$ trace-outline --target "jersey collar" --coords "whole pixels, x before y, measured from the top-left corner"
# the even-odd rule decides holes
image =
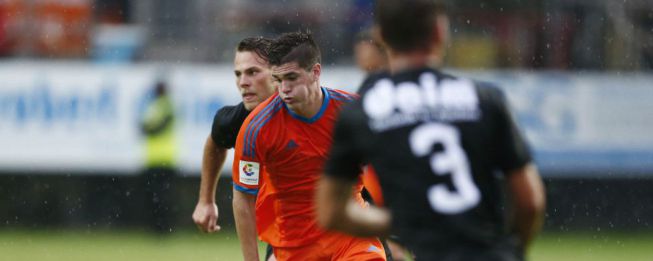
[[[308,123],[312,123],[318,120],[319,120],[326,110],[330,101],[330,97],[329,93],[325,87],[321,87],[321,90],[323,94],[323,103],[320,109],[317,114],[316,113],[313,117],[309,118],[304,117],[293,112],[292,110],[288,109],[285,103],[282,104],[292,117],[301,121]]]

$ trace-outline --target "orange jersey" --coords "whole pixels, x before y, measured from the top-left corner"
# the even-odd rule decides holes
[[[317,224],[314,203],[316,184],[322,174],[322,169],[332,142],[332,130],[339,111],[344,104],[358,97],[354,94],[326,88],[321,88],[324,95],[323,104],[318,113],[310,119],[298,115],[289,110],[278,95],[274,95],[260,105],[248,116],[239,132],[236,144],[232,176],[235,189],[244,192],[258,195],[256,216],[258,233],[260,238],[275,247],[293,247],[306,245],[312,243],[325,233]],[[358,200],[362,202],[361,193],[356,193]],[[361,184],[356,189],[360,192]]]
[[[374,169],[371,165],[367,165],[364,170],[363,176],[362,177],[362,181],[366,190],[367,190],[375,205],[380,206],[384,206],[384,200],[382,192],[380,183],[377,175]]]

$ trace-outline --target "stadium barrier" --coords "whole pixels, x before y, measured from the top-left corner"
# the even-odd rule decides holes
[[[188,65],[166,64],[101,65],[78,62],[52,62],[8,61],[0,63],[0,160],[0,220],[4,227],[22,226],[39,228],[44,226],[85,227],[145,226],[148,221],[140,203],[145,201],[140,173],[144,158],[144,145],[139,133],[138,121],[155,81],[164,80],[170,85],[178,117],[179,165],[182,175],[175,178],[173,191],[176,201],[173,208],[178,226],[192,228],[190,217],[196,201],[203,144],[211,128],[211,121],[216,110],[224,105],[237,103],[239,99],[231,65]],[[653,198],[653,136],[649,133],[653,125],[653,90],[650,86],[653,75],[640,73],[582,73],[503,71],[461,71],[456,73],[495,83],[505,89],[519,125],[524,129],[546,182],[548,202],[546,230],[650,229],[653,211],[642,199]],[[364,77],[355,68],[343,66],[333,67],[326,66],[322,79],[322,85],[353,91]],[[218,195],[222,224],[228,226],[232,223],[229,174],[231,164],[226,164]]]
[[[230,65],[187,65],[165,64],[105,65],[70,62],[0,62],[0,144],[9,149],[0,150],[0,171],[87,174],[106,172],[136,174],[143,164],[143,141],[139,133],[138,120],[150,95],[150,91],[156,80],[164,80],[170,85],[178,117],[177,123],[179,166],[185,174],[196,175],[199,171],[204,140],[209,133],[214,112],[221,106],[238,103],[239,97]],[[653,90],[650,86],[653,75],[639,73],[582,73],[503,71],[465,71],[456,73],[494,83],[505,89],[518,121],[531,144],[538,163],[546,175],[587,173],[592,176],[635,175],[648,175],[653,169],[653,137],[649,130],[653,128]],[[354,91],[363,77],[354,67],[325,67],[322,79],[323,86]]]

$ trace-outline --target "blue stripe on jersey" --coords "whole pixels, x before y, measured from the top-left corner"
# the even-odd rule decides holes
[[[292,117],[301,121],[303,121],[307,123],[312,123],[318,120],[319,120],[326,110],[330,102],[331,96],[330,98],[330,93],[327,88],[321,86],[321,90],[324,95],[323,102],[321,107],[317,114],[310,118],[307,118],[299,115],[295,113],[288,109],[284,102],[284,106]]]
[[[256,140],[261,128],[272,118],[274,114],[280,110],[283,106],[281,105],[286,103],[281,102],[279,103],[277,103],[277,104],[269,114],[264,118],[262,123],[258,125],[254,131],[251,145],[251,149],[250,153],[251,153],[250,157],[254,157],[254,153],[256,148]]]
[[[241,192],[242,192],[256,196],[258,193],[259,189],[249,189],[241,186],[237,184],[232,181],[232,183],[235,189]]]
[[[341,93],[334,90],[329,89],[329,92],[334,99],[341,101],[351,101],[357,98],[356,97],[356,96],[349,94]]]
[[[278,111],[277,107],[280,107],[281,99],[277,98],[269,104],[257,115],[255,117],[250,123],[247,130],[246,134],[245,141],[244,155],[252,157],[254,156],[255,140],[255,135],[259,131],[263,121],[271,116],[274,112]]]
[[[342,97],[332,97],[332,99],[338,101],[345,102],[345,103],[353,101],[351,99],[347,99]]]
[[[245,132],[244,142],[243,153],[245,155],[249,155],[249,152],[251,135],[255,126],[262,116],[269,112],[274,105],[274,101],[266,105],[266,107],[262,109],[260,113],[255,116],[249,123]]]
[[[259,131],[258,130],[259,125],[263,119],[270,115],[274,112],[279,110],[274,108],[279,107],[281,99],[277,97],[263,109],[260,113],[255,116],[247,127],[245,134],[244,155],[250,156],[254,156],[253,149],[253,142],[252,137],[255,131]]]

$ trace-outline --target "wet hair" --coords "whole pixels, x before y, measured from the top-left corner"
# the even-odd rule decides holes
[[[381,42],[373,36],[371,28],[360,32],[356,35],[354,40],[354,44],[364,43],[368,43],[372,45],[377,48],[379,52],[385,55],[385,48]]]
[[[436,18],[440,15],[445,15],[445,8],[443,4],[433,0],[377,0],[375,8],[375,23],[380,26],[381,36],[386,45],[391,49],[398,52],[404,52],[429,48],[433,30],[435,30]]]
[[[309,70],[315,64],[321,62],[321,53],[311,34],[309,33],[293,32],[283,34],[273,41],[269,50],[269,61],[270,65],[278,66],[286,63],[297,62],[300,67]]]
[[[269,61],[269,50],[272,40],[264,37],[249,37],[240,41],[237,46],[237,51],[240,52],[250,51],[255,53],[264,60]]]

